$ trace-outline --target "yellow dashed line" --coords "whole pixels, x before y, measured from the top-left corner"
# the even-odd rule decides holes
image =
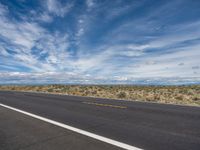
[[[95,103],[91,102],[81,102],[85,104],[86,104],[99,106],[108,107],[117,108],[124,109],[128,108],[125,106],[121,106],[108,104]]]

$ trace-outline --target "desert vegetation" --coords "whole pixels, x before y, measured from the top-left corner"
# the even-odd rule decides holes
[[[97,97],[104,98],[119,99],[123,99],[135,101],[141,101],[156,102],[172,104],[176,104],[193,105],[200,106],[200,85],[177,86],[153,86],[119,85],[50,85],[20,86],[16,86],[12,85],[14,86],[0,86],[0,90],[10,90],[25,91],[44,92],[56,94],[60,94],[73,95],[82,96]]]

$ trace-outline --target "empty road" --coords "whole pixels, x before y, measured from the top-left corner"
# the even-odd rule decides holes
[[[10,106],[48,119],[92,133],[142,149],[151,150],[200,150],[200,107],[183,106],[147,103],[93,98],[73,96],[55,95],[34,93],[22,92],[0,91],[0,104]],[[0,146],[2,150],[16,150],[20,149],[31,150],[46,149],[50,150],[57,149],[92,149],[90,150],[101,149],[105,150],[108,149],[123,149],[121,148],[95,139],[51,124],[10,109],[0,105]]]

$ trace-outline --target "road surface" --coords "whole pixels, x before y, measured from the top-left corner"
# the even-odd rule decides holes
[[[200,107],[182,106],[175,105],[157,104],[125,101],[93,98],[73,96],[53,95],[47,94],[22,92],[0,91],[0,103],[9,106],[46,118],[92,133],[133,146],[137,148],[152,150],[200,150]],[[57,149],[105,149],[121,149],[121,148],[75,132],[56,126],[9,109],[4,107],[0,106],[0,146],[2,150],[13,149],[46,149],[50,150]]]

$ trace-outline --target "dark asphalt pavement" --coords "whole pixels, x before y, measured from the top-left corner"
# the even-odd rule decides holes
[[[135,102],[116,100],[101,99],[84,97],[51,95],[33,93],[13,92],[0,91],[0,103],[14,107],[25,111],[51,119],[75,127],[128,144],[144,149],[155,150],[200,150],[200,107],[181,106],[173,105],[158,104]],[[96,144],[101,147],[99,149],[108,149],[117,148],[105,143],[99,142],[91,138],[85,137],[76,133],[72,133],[64,129],[60,129],[47,124],[24,115],[21,120],[30,127],[26,128],[30,134],[27,135],[38,137],[34,135],[36,128],[31,128],[31,124],[37,124],[38,128],[43,125],[43,130],[54,136],[58,131],[58,135],[68,132],[72,134],[72,135],[64,137],[61,141],[66,140],[67,143],[84,145],[91,140],[91,145]],[[0,113],[7,111],[8,115],[0,119],[0,133],[3,132],[3,136],[16,133],[14,129],[10,130],[8,127],[12,125],[5,126],[13,121],[14,115],[18,116],[19,114],[13,112],[9,112],[13,115],[9,115],[8,110],[2,110],[2,107]],[[81,136],[80,141],[78,137],[77,142],[69,141],[75,136]],[[49,125],[52,128],[56,128],[53,133],[49,132]],[[24,130],[20,126],[16,127],[13,125],[11,126],[15,128],[21,128],[15,130]],[[16,141],[16,145],[20,145],[20,141]],[[4,139],[0,134],[0,140]],[[7,117],[7,122],[3,122]],[[39,135],[38,138],[42,138]],[[8,137],[6,140],[10,140]],[[85,149],[83,145],[82,149]]]
[[[0,106],[0,150],[84,150],[82,149],[89,150],[112,150],[121,149],[113,146],[85,136],[53,125],[33,118],[11,110],[5,108]]]

